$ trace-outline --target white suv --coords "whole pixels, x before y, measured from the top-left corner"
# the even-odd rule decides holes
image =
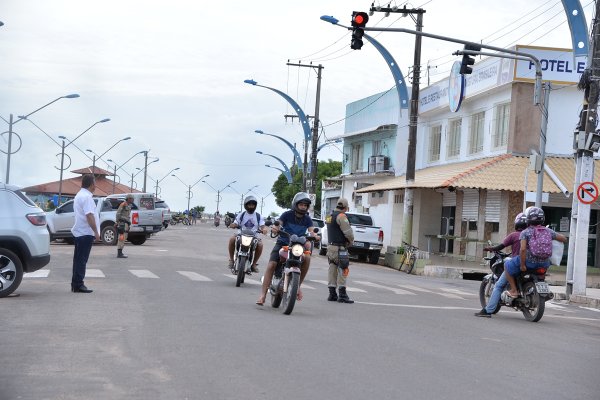
[[[44,212],[15,186],[0,183],[0,298],[8,296],[17,289],[21,282],[24,272],[33,272],[47,265],[50,260],[50,248],[49,235],[46,225],[46,217]]]

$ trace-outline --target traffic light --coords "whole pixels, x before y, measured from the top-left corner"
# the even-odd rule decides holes
[[[351,49],[355,50],[359,50],[362,48],[363,44],[362,38],[364,34],[364,28],[369,18],[367,12],[360,12],[354,11],[352,15],[352,19],[351,24],[353,28],[352,35],[351,45]]]
[[[474,57],[470,55],[466,54],[463,54],[462,62],[461,63],[460,74],[466,75],[472,73],[473,69],[471,66],[474,65],[475,61]],[[482,50],[480,46],[469,45],[465,45],[464,50],[478,51]]]

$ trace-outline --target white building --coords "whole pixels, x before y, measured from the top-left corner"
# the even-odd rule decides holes
[[[528,169],[531,150],[539,151],[541,126],[541,111],[533,102],[535,68],[528,62],[488,57],[475,65],[473,73],[467,76],[465,94],[461,108],[456,112],[451,112],[448,105],[448,78],[422,89],[420,93],[412,243],[424,250],[447,252],[476,259],[482,256],[482,249],[488,240],[497,243],[513,230],[513,222],[517,213],[523,211],[525,192],[535,192],[537,177],[534,171]],[[343,174],[330,180],[323,192],[323,210],[330,210],[334,199],[341,195],[351,200],[351,210],[368,212],[383,230],[385,245],[400,246],[401,240],[408,133],[408,113],[404,110],[400,117],[397,95],[392,91],[367,97],[348,105],[344,144]],[[555,175],[554,180],[548,173],[544,173],[544,193],[548,193],[548,201],[543,204],[549,225],[568,237],[572,196],[566,197],[561,190],[562,184],[572,193],[575,170],[573,151],[573,133],[581,109],[583,94],[575,87],[586,61],[574,61],[571,50],[517,46],[517,49],[534,55],[542,61],[543,80],[551,82],[546,150],[546,164]],[[588,265],[594,265],[598,255],[595,244],[598,205],[592,206]],[[528,205],[532,205],[536,196],[531,193],[526,197]]]

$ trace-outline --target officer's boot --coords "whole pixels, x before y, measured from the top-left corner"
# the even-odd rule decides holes
[[[124,254],[123,253],[123,249],[118,249],[118,253],[117,258],[128,258],[128,256]]]
[[[348,297],[347,293],[346,292],[346,288],[344,287],[340,287],[339,290],[339,296],[337,301],[341,303],[346,303],[350,304],[354,303],[354,301]]]
[[[338,296],[336,292],[336,288],[334,287],[329,287],[329,296],[327,300],[330,301],[338,301]]]

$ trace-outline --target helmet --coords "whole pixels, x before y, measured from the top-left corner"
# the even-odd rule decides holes
[[[528,225],[541,225],[543,224],[545,220],[545,216],[544,212],[541,208],[535,207],[529,207],[526,211],[526,220]]]
[[[134,198],[133,194],[129,193],[130,194],[127,194],[125,198],[126,198],[126,200],[130,199],[133,200]]]
[[[257,206],[257,200],[255,196],[251,195],[248,195],[244,200],[244,207],[247,212],[251,213],[255,211]],[[254,206],[249,208],[249,207],[253,202]]]
[[[300,214],[306,214],[308,210],[301,210],[296,206],[300,203],[303,203],[309,206],[311,205],[311,201],[309,196],[307,193],[303,192],[298,192],[294,197],[292,201],[292,210]]]
[[[514,223],[514,227],[516,231],[520,231],[524,230],[527,226],[527,219],[524,213],[519,213],[516,217]]]

